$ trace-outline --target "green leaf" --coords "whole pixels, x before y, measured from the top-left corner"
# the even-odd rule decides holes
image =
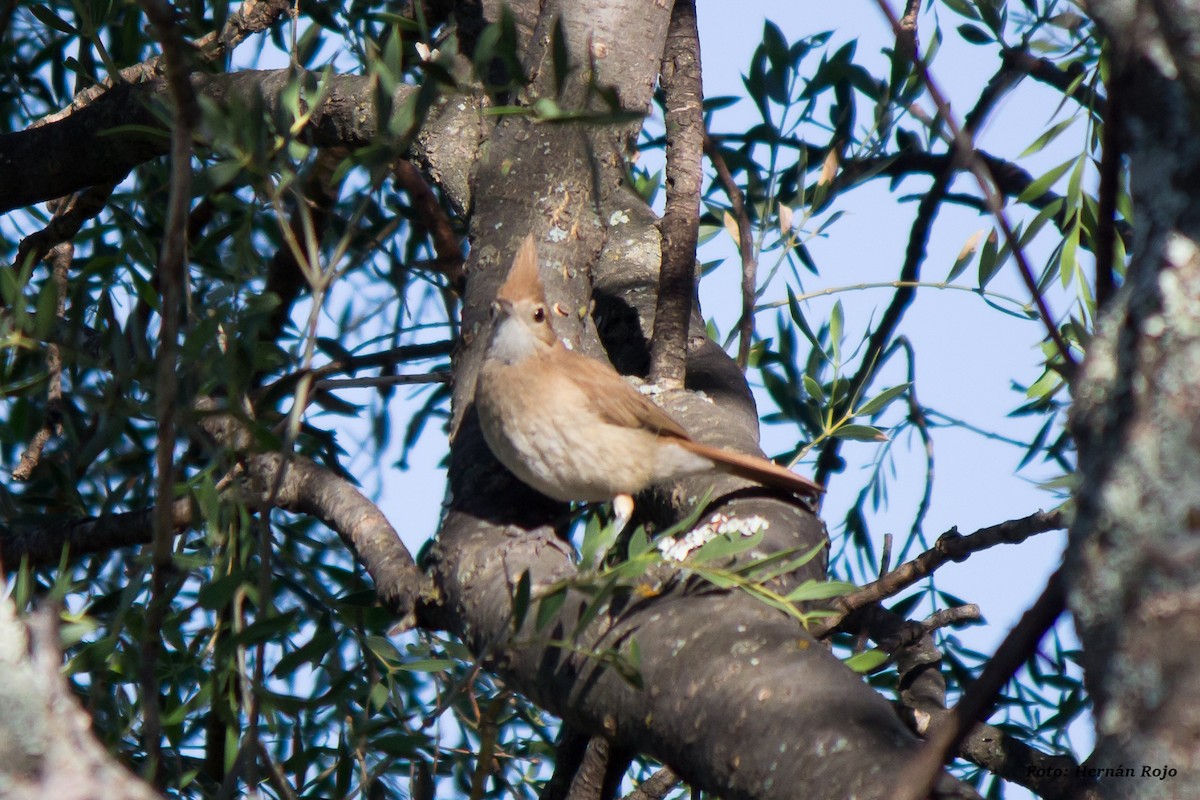
[[[952,282],[957,278],[966,270],[978,249],[979,243],[982,237],[983,229],[977,231],[965,242],[958,255],[949,273],[946,278],[946,282]]]
[[[757,530],[749,536],[738,534],[721,534],[703,545],[688,556],[688,561],[698,564],[731,557],[751,549],[760,544],[763,537],[763,530]]]
[[[56,322],[59,290],[56,282],[52,279],[48,279],[42,285],[39,291],[33,321],[35,338],[44,340],[53,328]]]
[[[826,599],[841,596],[853,591],[858,587],[851,583],[840,581],[819,581],[810,579],[805,581],[787,594],[784,599],[789,602],[794,603]]]
[[[953,11],[961,16],[974,20],[979,20],[980,18],[978,13],[971,3],[966,0],[941,0],[941,2]]]
[[[385,665],[391,667],[399,666],[403,660],[402,656],[394,644],[385,637],[376,635],[366,637],[366,644],[371,653]]]
[[[229,605],[237,589],[243,583],[243,576],[239,574],[228,574],[206,582],[200,588],[197,594],[197,601],[202,608],[213,610],[225,608]]]
[[[1077,255],[1080,239],[1081,226],[1079,216],[1075,215],[1062,245],[1060,257],[1060,276],[1064,287],[1069,286],[1071,281],[1074,277],[1077,267]]]
[[[458,663],[450,659],[429,659],[420,659],[401,662],[397,667],[404,671],[429,673],[446,671],[453,668]]]
[[[639,527],[629,538],[627,550],[630,559],[635,559],[652,549],[653,546],[648,537],[644,528]]]
[[[824,405],[827,401],[821,386],[814,378],[807,374],[802,376],[802,380],[805,391],[814,401],[820,405]]]
[[[1034,180],[1021,192],[1017,199],[1018,203],[1028,203],[1039,198],[1049,190],[1077,161],[1077,157],[1072,157]]]
[[[39,4],[33,4],[30,8],[31,12],[36,19],[46,25],[58,31],[69,35],[76,36],[80,35],[78,30],[64,20],[60,18],[43,5]]]
[[[299,617],[299,610],[292,610],[275,616],[257,620],[232,637],[233,641],[239,644],[249,645],[281,638],[284,634],[293,631]]]
[[[847,667],[861,674],[866,674],[876,669],[887,661],[887,655],[879,649],[876,649],[859,653],[854,655],[844,661]]]
[[[853,424],[847,424],[839,427],[831,433],[835,438],[859,441],[887,442],[889,438],[880,429],[872,426]]]
[[[961,37],[969,43],[977,45],[989,44],[995,41],[995,37],[977,26],[969,24],[963,24],[956,28]]]
[[[1057,138],[1066,129],[1076,122],[1076,117],[1070,117],[1053,126],[1042,134],[1020,154],[1019,159],[1023,159],[1040,151]]]
[[[815,348],[820,348],[819,340],[809,325],[790,286],[787,289],[789,315],[799,328],[804,335]]]
[[[537,610],[535,621],[535,630],[542,631],[557,615],[561,609],[567,597],[567,591],[565,587],[540,599]]]
[[[840,352],[844,323],[844,313],[840,300],[835,303],[829,320],[830,332],[830,339],[832,350],[832,359],[836,365],[841,363]]]
[[[531,589],[529,570],[524,570],[520,576],[513,597],[513,627],[514,633],[519,631],[523,624],[529,608]]]
[[[905,383],[900,385],[886,389],[870,400],[857,410],[856,415],[861,416],[871,416],[881,411],[885,408],[894,400],[905,392],[911,385],[911,383]]]
[[[998,257],[998,235],[994,229],[987,235],[980,257],[978,272],[978,287],[983,290],[996,274],[1003,262]]]
[[[621,532],[615,524],[602,524],[599,515],[593,515],[588,521],[580,547],[581,555],[580,559],[582,567],[586,570],[594,569],[600,562],[615,542]]]

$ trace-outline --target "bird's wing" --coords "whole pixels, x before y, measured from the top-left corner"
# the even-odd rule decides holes
[[[665,412],[624,380],[611,365],[573,351],[563,350],[569,357],[568,362],[572,378],[584,390],[589,410],[610,424],[631,428],[644,428],[657,434],[683,439],[690,439],[683,428]]]

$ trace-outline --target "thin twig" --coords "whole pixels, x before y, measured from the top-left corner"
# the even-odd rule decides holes
[[[919,282],[921,267],[926,257],[927,245],[938,209],[943,201],[959,165],[955,157],[943,161],[931,187],[921,199],[910,233],[900,277],[900,286],[869,339],[860,367],[851,380],[846,397],[857,397],[868,385],[882,364],[882,357],[903,317],[915,297],[915,285]],[[981,126],[1000,100],[1015,84],[1018,77],[1003,65],[987,83],[965,120],[965,130],[969,133],[960,135],[968,140]],[[840,461],[841,439],[830,438],[822,448],[817,461],[815,480],[822,485],[827,485],[829,476]],[[896,35],[907,40],[911,35],[897,24]],[[956,137],[953,147],[959,153],[963,152]],[[920,60],[914,57],[914,63],[921,64]]]
[[[1033,270],[1004,210],[1002,198],[994,187],[995,180],[975,149],[971,127],[959,127],[949,106],[922,58],[915,54],[913,62],[942,119],[952,134],[957,152],[975,178],[1006,243],[1010,249],[1022,278],[1038,310],[1049,337],[1055,344],[1066,368],[1068,381],[1078,365],[1066,341],[1059,330],[1039,288]],[[886,0],[875,1],[888,20],[897,36],[905,35],[904,30]]]
[[[47,399],[43,422],[27,449],[22,453],[19,463],[12,473],[12,478],[17,481],[27,481],[39,462],[44,448],[51,436],[62,436],[62,360],[59,346],[52,342],[47,345],[46,355],[48,380]],[[65,316],[68,273],[74,252],[74,245],[68,242],[54,246],[48,255],[51,265],[51,277],[57,293],[56,308],[56,318],[62,320]]]
[[[222,58],[250,35],[264,30],[274,24],[291,6],[291,0],[248,0],[228,19],[221,32],[211,32],[196,41],[195,47],[201,60],[208,63]],[[78,93],[70,105],[39,120],[29,127],[38,127],[61,120],[90,104],[115,85],[126,83],[138,83],[156,78],[163,67],[165,53],[124,69],[101,82]]]
[[[982,620],[982,614],[978,604],[967,604],[940,610],[935,612],[920,623],[920,629],[925,635],[941,628],[954,626],[969,622],[977,622]]]
[[[84,224],[102,211],[116,184],[108,183],[90,187],[58,201],[51,221],[45,228],[26,237],[20,242],[14,266],[19,269],[28,261],[37,261],[46,256],[52,248],[73,238]]]
[[[305,172],[298,191],[287,202],[289,218],[286,227],[292,241],[302,238],[306,223],[315,229],[323,229],[328,222],[338,198],[340,185],[333,180],[346,151],[340,148],[325,148],[319,152],[311,168]],[[267,330],[263,338],[273,342],[280,338],[291,318],[291,312],[295,302],[306,285],[304,272],[294,248],[285,243],[277,249],[267,266],[266,291],[277,296],[280,302],[270,313]]]
[[[985,719],[997,695],[1028,657],[1034,653],[1040,640],[1062,613],[1065,607],[1064,575],[1061,567],[1054,572],[1042,594],[1016,625],[986,664],[978,679],[967,687],[962,698],[951,713],[946,723],[937,729],[898,778],[892,800],[919,800],[926,797],[946,761],[964,740],[976,723]]]
[[[909,386],[905,396],[908,407],[908,419],[916,429],[923,445],[926,463],[923,479],[924,485],[923,492],[910,528],[910,539],[918,535],[923,528],[926,517],[931,506],[936,464],[934,442],[929,430],[929,423],[925,409],[918,400],[916,390],[915,350],[907,336],[899,336],[896,343],[905,352],[907,364],[907,378]]]
[[[399,160],[393,170],[393,176],[398,186],[406,192],[423,225],[429,232],[437,258],[433,263],[435,269],[444,274],[460,294],[465,277],[463,271],[464,262],[461,243],[450,218],[417,167],[405,160]]]
[[[757,254],[754,246],[752,224],[746,207],[744,194],[733,177],[720,151],[720,147],[705,129],[703,141],[704,151],[712,164],[729,199],[732,212],[738,226],[739,246],[742,268],[741,288],[742,296],[742,312],[739,321],[739,344],[737,362],[741,369],[746,370],[753,338],[755,303],[757,296]]]
[[[318,381],[314,385],[315,390],[325,390],[345,388],[371,388],[385,386],[436,383],[449,383],[452,374],[448,371],[440,371],[431,373],[412,375],[387,375],[375,377],[344,379],[334,379]]]
[[[486,780],[495,770],[495,759],[499,734],[499,719],[508,706],[511,695],[508,691],[503,691],[489,703],[479,719],[478,732],[480,738],[475,768],[472,775],[469,796],[469,800],[481,800],[486,790]]]
[[[695,269],[702,181],[703,115],[699,41],[694,0],[675,0],[666,39],[661,71],[661,78],[665,99],[667,199],[661,224],[662,238],[662,258],[651,348],[650,381],[667,389],[683,388],[687,361],[689,326],[692,312],[696,273]]]
[[[192,134],[201,116],[194,88],[189,79],[193,55],[172,7],[164,0],[139,0],[162,45],[167,84],[173,99],[170,180],[165,234],[157,269],[160,291],[160,340],[157,354],[156,405],[158,443],[156,447],[157,495],[154,519],[152,586],[142,647],[141,681],[144,719],[143,744],[146,749],[148,779],[157,783],[162,777],[161,727],[157,673],[161,628],[169,601],[166,592],[171,567],[174,536],[174,460],[176,413],[178,402],[177,365],[181,308],[187,271],[187,226],[192,188]]]
[[[894,595],[932,573],[949,561],[962,561],[974,553],[1003,543],[1016,544],[1024,541],[1031,536],[1064,527],[1065,521],[1061,510],[1047,512],[1040,511],[1021,519],[1010,520],[963,536],[953,528],[942,534],[932,548],[896,568],[879,579],[830,602],[831,609],[837,614],[823,619],[809,631],[818,638],[828,634],[851,612]]]
[[[258,740],[256,744],[258,751],[259,757],[268,768],[267,779],[285,800],[299,800],[299,796],[288,781],[280,766],[273,758],[262,741]]]
[[[675,772],[668,767],[662,767],[653,774],[639,786],[627,795],[623,800],[661,800],[679,784],[681,779]]]

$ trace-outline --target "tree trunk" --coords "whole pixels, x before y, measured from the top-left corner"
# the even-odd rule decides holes
[[[1104,798],[1196,796],[1195,780],[1200,763],[1200,711],[1195,702],[1200,693],[1200,566],[1195,532],[1200,528],[1200,140],[1196,135],[1200,97],[1194,80],[1196,3],[1130,2],[1090,2],[1087,7],[1111,40],[1112,69],[1109,124],[1119,125],[1123,149],[1129,160],[1136,235],[1127,277],[1092,341],[1078,387],[1072,425],[1079,445],[1081,484],[1068,561],[1070,586],[1069,600],[1083,644],[1087,686],[1095,702],[1097,747],[1088,764],[1099,769],[1131,768],[1138,779],[1101,782]]]

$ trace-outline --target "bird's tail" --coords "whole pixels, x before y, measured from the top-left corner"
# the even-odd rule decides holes
[[[716,468],[731,474],[803,496],[814,497],[824,493],[825,489],[811,480],[763,458],[714,447],[689,440],[677,443],[687,450],[710,460],[715,464]]]

